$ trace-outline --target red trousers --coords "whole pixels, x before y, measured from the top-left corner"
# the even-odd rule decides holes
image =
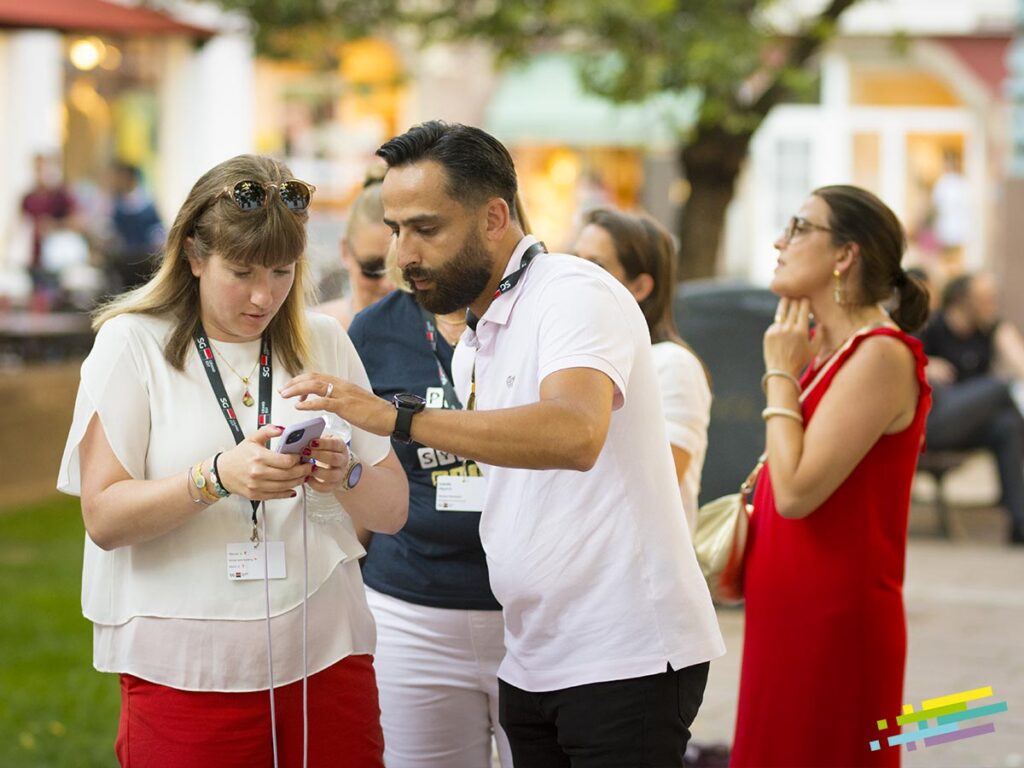
[[[121,675],[121,713],[115,751],[122,768],[268,768],[274,764],[268,691],[242,692],[196,692],[174,689],[125,674]],[[376,682],[371,655],[350,656],[308,678],[309,747],[309,768],[383,768],[383,744]],[[275,689],[275,700],[279,764],[281,768],[301,767],[303,745],[302,680]]]

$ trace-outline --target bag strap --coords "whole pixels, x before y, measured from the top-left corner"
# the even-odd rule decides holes
[[[851,347],[856,340],[879,328],[886,327],[894,327],[889,323],[881,321],[864,326],[853,333],[826,361],[806,389],[801,392],[799,399],[802,404],[814,388],[819,384],[847,350]]]

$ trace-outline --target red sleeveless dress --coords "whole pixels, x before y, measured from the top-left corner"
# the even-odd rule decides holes
[[[926,359],[919,341],[895,329],[878,328],[853,341],[801,405],[805,422],[812,420],[817,406],[838,371],[868,336],[886,335],[898,338],[914,352],[920,394],[913,423],[900,433],[882,436],[834,493],[818,509],[803,519],[789,520],[777,515],[768,465],[763,470],[755,492],[745,576],[746,622],[736,730],[731,765],[738,767],[769,767],[899,766],[899,748],[885,746],[889,732],[879,733],[876,721],[885,718],[891,723],[901,711],[906,644],[906,629],[902,592],[911,485],[922,443],[932,393],[924,375]],[[801,383],[806,387],[818,370],[807,370]],[[870,740],[880,740],[881,750],[871,751]]]

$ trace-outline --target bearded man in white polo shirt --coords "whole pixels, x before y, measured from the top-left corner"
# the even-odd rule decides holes
[[[377,150],[389,166],[382,191],[386,222],[394,232],[398,263],[422,306],[438,315],[469,307],[469,327],[455,351],[454,376],[465,410],[429,408],[415,397],[398,395],[392,405],[338,379],[310,373],[292,380],[284,394],[309,396],[307,407],[331,410],[361,428],[476,460],[485,478],[439,478],[438,503],[456,511],[482,508],[481,531],[493,592],[503,607],[507,653],[500,668],[500,721],[509,738],[516,766],[602,768],[681,766],[691,724],[702,700],[710,660],[725,653],[712,604],[694,555],[675,479],[646,322],[633,296],[601,268],[571,256],[547,253],[535,239],[524,235],[515,214],[516,174],[506,147],[480,129],[434,121],[414,127]]]

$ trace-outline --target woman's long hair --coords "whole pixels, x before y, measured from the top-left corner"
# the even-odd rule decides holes
[[[592,224],[604,230],[612,239],[618,259],[624,270],[628,280],[633,280],[642,274],[649,274],[653,281],[653,290],[639,304],[648,325],[652,343],[667,341],[682,342],[672,314],[672,298],[675,285],[676,248],[670,234],[658,223],[648,216],[631,214],[608,208],[597,208],[589,211],[583,216],[583,225]]]
[[[598,208],[588,211],[583,218],[583,225],[594,225],[604,230],[612,240],[619,261],[628,280],[633,280],[642,274],[647,274],[653,279],[653,288],[646,298],[638,302],[647,323],[652,344],[669,341],[683,346],[700,359],[689,345],[681,338],[673,316],[673,295],[676,283],[676,246],[669,232],[651,216],[631,214],[608,208]],[[700,361],[709,382],[710,375],[704,363]]]
[[[244,266],[278,267],[295,264],[294,283],[286,299],[267,327],[275,353],[289,372],[296,374],[302,370],[309,355],[305,314],[309,266],[305,257],[308,210],[292,211],[283,205],[276,190],[269,191],[265,204],[258,209],[243,211],[223,192],[242,180],[279,184],[293,176],[284,164],[266,157],[251,155],[240,155],[215,166],[196,182],[180,209],[168,234],[158,270],[147,283],[112,300],[97,310],[93,319],[93,328],[97,330],[107,321],[119,315],[129,313],[170,316],[173,320],[173,327],[164,351],[165,357],[174,368],[181,370],[200,322],[199,280],[191,272],[188,256],[192,255],[205,262],[214,252],[230,263]]]

